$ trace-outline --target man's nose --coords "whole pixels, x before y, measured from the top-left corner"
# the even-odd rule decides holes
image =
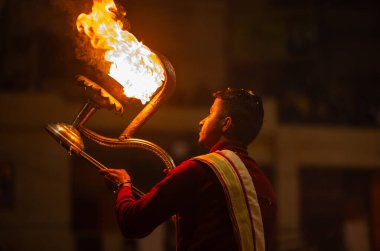
[[[204,123],[204,120],[206,119],[204,119],[199,122],[199,126],[202,127]]]

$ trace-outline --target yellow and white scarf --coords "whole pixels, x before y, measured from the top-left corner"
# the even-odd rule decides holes
[[[229,150],[222,150],[193,158],[209,165],[215,173],[223,187],[230,214],[234,229],[235,237],[240,247],[240,251],[265,251],[265,245],[264,232],[260,208],[255,188],[251,177],[247,169],[241,159],[233,152]]]

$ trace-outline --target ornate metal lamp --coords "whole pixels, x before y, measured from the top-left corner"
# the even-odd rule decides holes
[[[86,152],[82,138],[82,135],[101,145],[114,148],[135,147],[146,149],[159,157],[168,169],[174,168],[174,163],[171,157],[161,148],[151,142],[133,137],[136,132],[158,108],[160,103],[173,92],[176,79],[174,69],[170,63],[164,56],[151,52],[150,49],[137,40],[132,34],[123,29],[123,22],[117,19],[120,15],[113,0],[93,0],[92,13],[86,14],[82,13],[77,18],[77,28],[80,33],[84,34],[94,48],[104,52],[104,59],[110,64],[108,75],[104,74],[99,84],[83,75],[78,76],[78,81],[85,89],[87,101],[72,124],[63,123],[47,124],[46,131],[72,154],[80,155],[99,169],[107,168]],[[130,98],[136,98],[141,100],[142,104],[148,102],[138,114],[125,129],[118,138],[109,138],[96,133],[88,129],[84,126],[86,122],[97,110],[102,108],[114,110],[118,113],[123,113],[125,105]],[[139,189],[133,187],[135,194],[139,195],[143,194]]]
[[[158,156],[165,165],[168,170],[173,169],[175,165],[171,157],[167,152],[157,145],[151,142],[133,137],[135,133],[153,114],[158,108],[160,103],[173,92],[175,85],[175,73],[173,67],[165,57],[161,56],[161,61],[165,69],[166,79],[162,86],[151,99],[125,129],[118,138],[111,138],[103,136],[92,131],[84,126],[86,122],[97,110],[102,108],[116,111],[118,113],[123,113],[124,109],[123,104],[127,103],[127,97],[120,92],[122,88],[119,83],[109,77],[108,82],[102,86],[82,75],[77,76],[78,81],[85,89],[87,101],[77,116],[72,124],[62,123],[53,123],[46,126],[47,132],[72,154],[80,155],[91,163],[98,169],[103,169],[107,168],[85,151],[85,147],[82,139],[82,135],[95,142],[100,145],[115,148],[126,148],[131,147],[142,148],[149,151]],[[142,196],[143,192],[133,186],[133,190],[136,195]],[[117,98],[110,94],[117,94]]]

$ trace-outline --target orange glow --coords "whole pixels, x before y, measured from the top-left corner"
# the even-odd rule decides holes
[[[97,49],[105,50],[105,60],[112,62],[108,74],[120,83],[124,88],[124,92],[127,97],[133,97],[139,99],[144,104],[149,101],[154,92],[162,85],[165,78],[165,74],[164,69],[158,57],[146,46],[137,40],[135,36],[129,32],[123,29],[123,25],[121,21],[116,19],[117,8],[112,0],[94,0],[91,14],[80,14],[77,19],[76,24],[78,31],[84,33],[90,38],[92,46]]]

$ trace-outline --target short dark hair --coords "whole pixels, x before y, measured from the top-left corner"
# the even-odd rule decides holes
[[[226,116],[230,116],[233,122],[231,128],[226,132],[225,136],[233,140],[236,140],[243,143],[247,145],[254,140],[260,131],[263,123],[264,111],[261,98],[254,93],[253,91],[245,89],[240,89],[229,88],[222,90],[218,91],[213,94],[213,98],[219,98],[223,100],[223,109]]]

